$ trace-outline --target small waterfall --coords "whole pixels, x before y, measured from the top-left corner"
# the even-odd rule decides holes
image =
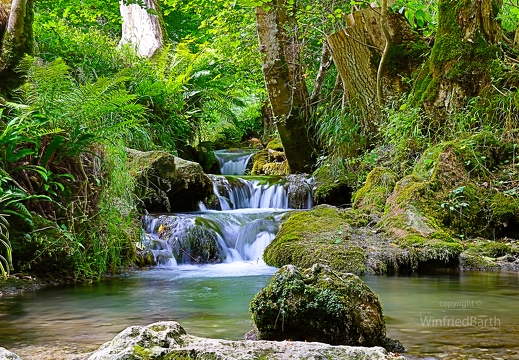
[[[307,209],[312,207],[312,182],[303,175],[291,175],[284,177],[266,176],[256,177],[243,175],[254,152],[246,151],[216,151],[215,153],[220,163],[222,175],[209,175],[213,182],[214,195],[217,200],[210,204],[200,204],[200,211],[191,213],[179,213],[163,215],[148,215],[143,218],[144,231],[143,245],[153,256],[156,265],[166,267],[172,267],[178,264],[198,264],[242,261],[263,264],[262,256],[264,250],[277,233],[281,216],[289,209]]]
[[[225,150],[218,150],[213,152],[214,153],[220,165],[220,170],[221,174],[232,175],[243,175],[245,172],[253,155],[255,154],[256,150],[237,150],[233,151]]]
[[[313,206],[311,186],[311,179],[296,175],[290,175],[286,177],[262,176],[260,180],[258,177],[239,177],[211,175],[214,192],[218,199],[221,210],[226,210],[252,208],[298,209],[308,209]],[[211,207],[201,203],[201,210],[206,210]]]
[[[143,220],[146,235],[143,238],[143,243],[151,252],[157,265],[167,267],[175,266],[179,263],[211,263],[245,261],[264,264],[262,258],[263,251],[272,240],[277,232],[280,218],[285,211],[258,210],[258,209],[242,211],[214,211],[168,215],[148,215]]]

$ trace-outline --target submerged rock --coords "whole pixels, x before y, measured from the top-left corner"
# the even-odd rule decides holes
[[[197,163],[185,160],[163,151],[153,151],[145,152],[129,149],[128,154],[131,169],[137,181],[136,192],[138,197],[143,199],[147,210],[151,212],[192,211],[198,209],[198,202],[213,194],[213,186],[211,180],[203,171],[201,166]]]
[[[362,347],[340,346],[333,346],[321,343],[300,342],[244,341],[234,341],[200,338],[186,334],[185,330],[176,322],[159,322],[144,327],[134,326],[124,330],[111,341],[104,344],[87,359],[90,360],[186,359],[240,360],[251,359],[316,359],[320,358],[337,359],[375,360],[390,359],[405,359],[399,356],[387,352],[381,347],[366,348]]]
[[[373,346],[382,346],[386,344],[386,328],[381,306],[378,298],[360,278],[350,273],[339,273],[324,265],[316,264],[302,272],[294,265],[287,265],[277,271],[267,286],[260,291],[249,303],[253,321],[258,331],[258,339],[271,340],[288,340],[325,342],[334,345]]]

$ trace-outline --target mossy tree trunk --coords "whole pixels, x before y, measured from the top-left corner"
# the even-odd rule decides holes
[[[500,26],[496,18],[502,4],[502,0],[440,0],[438,7],[438,29],[428,65],[424,68],[417,81],[413,98],[416,104],[422,104],[428,112],[438,118],[465,105],[467,100],[478,95],[486,87],[490,84],[491,78],[490,70],[494,61],[501,57],[501,49],[499,45],[502,35]]]
[[[16,72],[16,68],[25,55],[33,53],[34,41],[32,26],[34,14],[33,11],[33,0],[3,0],[0,4],[0,80],[0,93],[6,93],[20,84],[21,75]]]
[[[119,44],[130,44],[135,47],[138,54],[142,57],[150,58],[159,50],[162,48],[167,40],[167,35],[161,11],[157,0],[142,0],[143,6],[139,3],[135,3],[126,4],[122,0],[120,6],[120,12],[123,20],[122,29],[122,36]]]
[[[257,27],[260,51],[263,55],[263,63],[262,68],[266,87],[273,114],[291,172],[298,172],[307,173],[312,171],[312,167],[315,162],[315,156],[308,131],[308,124],[311,114],[308,98],[309,97],[303,75],[303,71],[300,60],[300,46],[296,32],[295,3],[285,0],[273,0],[256,9]]]
[[[395,13],[385,13],[385,26],[382,26],[382,15],[380,9],[367,8],[356,12],[349,16],[349,26],[329,36],[327,40],[332,52],[332,57],[342,81],[345,94],[345,99],[350,108],[359,112],[360,126],[364,134],[374,136],[377,132],[377,124],[381,106],[390,101],[392,97],[399,96],[404,90],[402,75],[410,76],[411,72],[419,65],[420,58],[427,50],[427,44],[412,30],[407,21],[402,15]],[[381,77],[381,88],[377,89],[378,85],[377,76]],[[385,53],[385,58],[382,64],[380,60]],[[391,47],[387,46],[390,40]]]

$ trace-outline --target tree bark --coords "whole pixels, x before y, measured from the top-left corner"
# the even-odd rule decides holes
[[[352,25],[329,36],[327,40],[332,52],[333,59],[342,80],[345,91],[345,98],[351,108],[356,109],[362,130],[365,135],[375,137],[377,132],[377,122],[382,106],[388,103],[391,98],[400,96],[404,89],[404,85],[401,80],[402,75],[410,76],[411,72],[419,65],[420,57],[427,49],[427,45],[423,41],[411,28],[405,18],[399,14],[393,13],[387,13],[386,24],[382,25],[382,21],[380,9],[368,8],[353,13],[349,20]],[[378,71],[382,56],[386,56],[383,62],[383,67]],[[377,94],[382,94],[382,88],[385,95],[379,100]],[[391,43],[389,48],[387,39]],[[376,80],[379,75],[380,81]]]
[[[421,103],[428,112],[438,118],[444,117],[447,113],[463,107],[467,100],[478,95],[483,89],[489,85],[491,80],[489,70],[492,61],[500,57],[501,53],[499,42],[502,37],[501,28],[496,18],[502,4],[500,0],[484,0],[471,2],[462,0],[440,0],[438,7],[438,28],[428,67],[423,71],[415,86],[414,99],[417,104]]]
[[[355,21],[355,26],[343,30],[330,35],[327,39],[331,49],[333,60],[340,75],[343,82],[343,87],[345,91],[345,98],[352,108],[356,108],[360,113],[359,119],[363,119],[361,126],[366,133],[371,132],[379,112],[376,97],[377,73],[374,65],[381,50],[369,41],[365,28],[366,21],[372,21],[374,12],[368,9],[354,13]]]
[[[256,8],[257,28],[260,50],[263,55],[262,67],[266,88],[278,131],[284,148],[291,172],[310,173],[315,162],[314,152],[308,135],[307,124],[311,114],[308,102],[308,95],[300,61],[300,46],[297,40],[295,13],[295,8],[290,6],[286,0],[274,0]],[[293,30],[294,34],[289,34],[288,29]]]
[[[18,65],[26,54],[33,55],[34,41],[32,26],[34,14],[33,11],[33,0],[14,0],[12,1],[4,1],[0,4],[0,77],[2,80],[0,87],[0,92],[7,92],[20,84],[20,75],[15,70]],[[5,21],[6,14],[9,14],[8,20]],[[2,24],[5,30],[1,31]],[[4,19],[2,22],[2,14]]]
[[[119,45],[130,44],[134,46],[139,56],[143,57],[150,58],[160,49],[164,46],[167,37],[161,12],[157,0],[143,0],[145,7],[142,7],[138,4],[124,5],[123,1],[121,0],[120,5],[120,11],[123,19],[122,30],[122,36]]]

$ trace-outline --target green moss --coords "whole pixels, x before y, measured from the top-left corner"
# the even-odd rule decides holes
[[[289,339],[303,341],[320,341],[335,345],[362,345],[369,346],[378,345],[385,339],[385,326],[380,303],[376,295],[355,275],[339,273],[328,267],[320,265],[315,265],[303,272],[292,266],[283,267],[275,274],[267,286],[260,291],[250,302],[250,311],[260,339],[278,340]]]
[[[495,259],[470,251],[465,251],[460,257],[460,266],[465,270],[493,271],[497,271],[499,269],[499,265],[496,263]]]
[[[449,242],[432,237],[427,237],[415,234],[411,234],[397,241],[397,244],[402,247],[409,250],[409,264],[413,270],[416,270],[420,264],[432,260],[443,262],[445,263],[456,262],[459,256],[464,249],[463,245],[449,238]]]
[[[320,204],[325,203],[339,206],[347,204],[351,202],[352,184],[354,180],[346,173],[329,164],[326,164],[319,167],[313,174],[315,184],[315,188],[313,192],[314,200],[315,203]]]
[[[362,210],[368,213],[383,213],[387,199],[396,184],[397,178],[395,174],[389,170],[381,168],[375,168],[368,174],[364,186],[356,192],[353,204],[353,208]]]
[[[283,144],[279,138],[277,138],[272,140],[267,144],[266,149],[270,149],[283,152],[284,150]]]
[[[392,74],[398,76],[407,72],[408,68],[416,69],[419,66],[430,51],[430,49],[426,42],[421,39],[417,39],[416,41],[407,41],[401,44],[393,44],[390,48],[386,62],[387,69]]]
[[[510,221],[516,221],[519,217],[519,197],[507,195],[501,192],[497,192],[492,195],[490,200],[490,204],[492,219],[494,226],[507,227]]]
[[[252,175],[286,175],[290,173],[290,169],[287,161],[278,162],[270,156],[269,151],[273,151],[272,149],[268,149],[261,150],[256,153],[253,158],[253,162]]]
[[[406,207],[412,206],[420,211],[423,210],[424,205],[422,200],[424,196],[431,191],[426,181],[418,176],[413,174],[405,177],[398,182],[395,187],[394,191],[396,195],[394,199],[395,204],[403,208],[408,208]],[[389,209],[392,204],[387,204]]]
[[[139,359],[146,360],[150,360],[152,359],[151,355],[152,351],[149,349],[144,348],[138,345],[137,345],[132,348],[133,355],[137,356]]]
[[[366,256],[362,249],[351,244],[349,240],[351,231],[351,226],[340,210],[332,207],[318,207],[308,211],[291,213],[282,225],[275,239],[267,248],[264,253],[264,260],[270,265],[280,267],[289,264],[293,264],[304,268],[309,267],[316,263],[322,263],[330,266],[337,271],[363,274],[367,271],[365,266]]]
[[[165,356],[160,359],[169,360],[221,360],[227,358],[218,355],[212,352],[197,352],[193,350],[173,350],[172,352]]]

